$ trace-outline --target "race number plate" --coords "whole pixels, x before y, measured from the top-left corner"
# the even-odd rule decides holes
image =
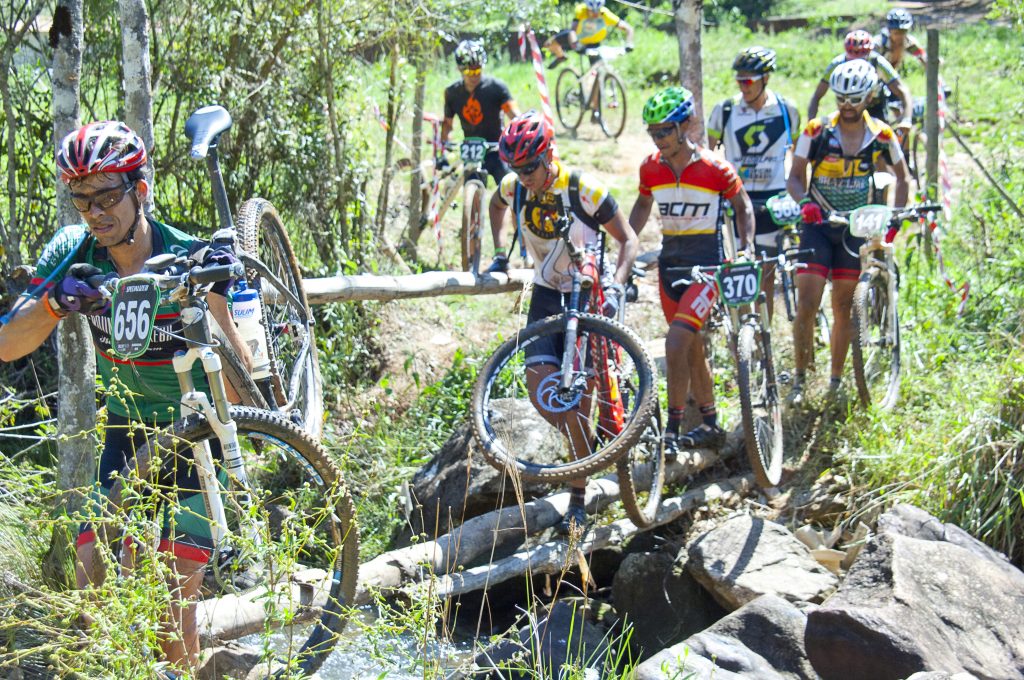
[[[769,198],[765,204],[771,218],[776,225],[783,226],[794,224],[800,219],[800,205],[787,193],[783,193]]]
[[[893,212],[888,206],[880,205],[867,205],[853,211],[849,218],[851,234],[856,237],[869,239],[882,237],[888,228]]]
[[[739,262],[741,263],[728,264],[719,269],[716,277],[720,293],[725,304],[732,306],[739,306],[753,303],[758,297],[760,290],[761,268],[759,264],[748,262]]]
[[[477,138],[467,138],[460,144],[460,156],[463,163],[482,163],[486,152],[486,140],[482,138]]]
[[[144,277],[127,277],[118,280],[112,299],[112,319],[111,339],[113,352],[122,358],[135,358],[145,353],[148,348],[152,337],[155,319],[160,300],[160,291],[154,280]]]

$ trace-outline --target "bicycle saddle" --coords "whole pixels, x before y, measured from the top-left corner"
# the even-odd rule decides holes
[[[195,160],[205,159],[211,146],[215,148],[220,134],[229,129],[232,124],[232,119],[228,111],[219,105],[212,105],[198,109],[190,116],[185,125],[185,133],[192,143],[190,154],[191,158]]]

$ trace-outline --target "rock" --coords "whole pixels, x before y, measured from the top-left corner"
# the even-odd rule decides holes
[[[807,615],[792,604],[775,595],[763,595],[742,607],[705,630],[690,637],[681,643],[662,651],[638,666],[635,680],[651,680],[674,677],[689,677],[686,673],[695,672],[694,680],[712,677],[716,680],[806,680],[818,678],[803,649],[803,639]]]
[[[614,663],[618,651],[609,646],[607,631],[589,621],[583,600],[558,600],[553,606],[548,616],[541,619],[535,624],[524,627],[519,631],[519,641],[504,640],[481,653],[475,659],[476,671],[471,676],[507,680],[515,680],[542,677],[562,677],[560,673],[551,671],[568,666],[583,673],[571,676],[591,679],[620,677]],[[506,670],[511,665],[512,670]]]
[[[889,532],[923,540],[948,542],[965,549],[979,557],[989,561],[1012,575],[1019,572],[1009,561],[1007,557],[978,540],[956,525],[942,522],[922,509],[906,504],[898,504],[878,518],[878,532]]]
[[[917,672],[905,680],[977,680],[976,676],[965,672],[952,675],[944,672]]]
[[[968,672],[980,679],[1005,680],[1024,679],[1024,575],[953,543],[912,538],[887,531],[872,538],[852,566],[838,592],[822,606],[809,614],[805,640],[808,655],[823,680],[896,680],[920,671]]]
[[[260,649],[248,646],[235,642],[229,642],[223,645],[202,649],[198,669],[196,676],[198,680],[220,680],[225,677],[244,679],[255,666],[260,662],[262,654]]]
[[[797,516],[805,522],[810,522],[827,525],[831,525],[849,511],[849,496],[850,486],[845,477],[829,473],[821,477],[808,489],[796,491],[791,502]]]
[[[516,503],[516,496],[511,483],[503,474],[486,462],[477,449],[471,424],[465,423],[456,429],[440,451],[414,475],[410,483],[411,509],[408,520],[415,533],[425,533],[431,538],[448,533],[452,527],[460,525],[467,519]],[[524,501],[551,493],[551,485],[532,482],[523,482]],[[525,432],[531,430],[529,415],[523,414]]]
[[[687,555],[684,548],[677,560],[667,552],[635,553],[627,556],[615,576],[612,587],[612,597],[616,612],[626,625],[632,625],[631,647],[638,652],[636,658],[643,659],[711,625],[727,613],[693,577],[686,568]]]
[[[820,602],[838,583],[837,578],[813,559],[807,547],[782,525],[747,515],[738,515],[699,537],[689,548],[689,568],[694,577],[728,610],[734,610],[764,594],[774,594],[793,602]]]

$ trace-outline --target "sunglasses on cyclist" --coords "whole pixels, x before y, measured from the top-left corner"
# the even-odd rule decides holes
[[[534,173],[539,168],[543,161],[543,159],[539,158],[521,166],[510,168],[514,173],[520,177]]]
[[[659,140],[663,139],[676,131],[676,125],[662,128],[648,128],[647,131],[652,140]]]
[[[482,67],[478,65],[476,66],[470,66],[461,68],[462,73],[468,76],[476,76],[482,74]]]
[[[94,205],[103,211],[108,210],[118,204],[124,199],[125,195],[136,188],[136,183],[132,182],[125,185],[87,195],[71,193],[70,198],[73,205],[80,213],[88,213],[92,205]]]
[[[757,76],[752,76],[736,77],[735,80],[738,85],[745,86],[750,86],[759,81],[763,80],[763,75],[755,75]]]
[[[845,104],[856,106],[862,103],[866,100],[868,95],[858,95],[848,96],[837,94],[835,96],[837,104],[841,106]]]

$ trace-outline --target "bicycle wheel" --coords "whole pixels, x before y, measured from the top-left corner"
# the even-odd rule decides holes
[[[641,341],[631,330],[610,319],[582,313],[579,318],[577,341],[571,349],[572,361],[569,390],[561,390],[560,354],[564,344],[565,316],[558,315],[539,320],[502,344],[483,367],[474,389],[472,403],[473,425],[485,458],[499,470],[511,469],[529,481],[559,482],[586,477],[611,465],[634,445],[648,425],[653,404],[655,368]],[[552,419],[573,417],[589,443],[586,450],[572,451],[567,437],[542,414]],[[562,459],[566,462],[542,462]]]
[[[313,674],[330,653],[347,622],[347,609],[353,605],[359,565],[359,538],[354,516],[354,503],[339,472],[323,447],[295,424],[273,412],[245,407],[231,407],[230,412],[236,426],[248,483],[243,486],[234,475],[221,492],[229,532],[218,544],[209,570],[221,592],[246,593],[262,602],[268,625],[260,625],[259,630],[289,626],[283,642],[273,641],[267,645],[270,655],[292,671]],[[191,444],[216,439],[208,420],[197,413],[176,422],[152,444],[145,445],[137,455],[141,478],[156,455],[165,460],[177,453],[191,461]],[[117,483],[110,496],[120,501],[121,488]],[[223,484],[230,476],[222,469],[219,476]],[[175,516],[184,517],[190,511],[183,507]]]
[[[478,180],[470,180],[465,183],[461,236],[462,258],[462,270],[478,274],[481,254],[482,214],[483,209],[484,185]]]
[[[584,110],[584,99],[583,88],[580,75],[570,68],[566,68],[560,72],[556,83],[556,110],[560,122],[567,131],[574,133],[580,124]]]
[[[626,92],[623,84],[616,74],[606,72],[600,77],[598,102],[600,127],[609,138],[617,138],[622,132],[626,123],[627,105]]]
[[[773,487],[779,482],[782,470],[783,449],[782,412],[776,381],[770,342],[758,323],[748,321],[742,325],[738,339],[738,349],[737,378],[747,454],[757,482],[762,487]]]
[[[859,398],[864,408],[874,404],[883,409],[889,409],[895,404],[899,393],[900,349],[900,336],[896,300],[889,297],[887,274],[877,267],[872,267],[862,274],[855,290],[852,317],[853,332],[851,357]]]
[[[792,271],[781,267],[776,267],[776,272],[780,284],[779,288],[783,297],[788,321],[793,322],[795,318],[797,305],[796,294],[796,283]],[[793,238],[786,229],[780,229],[777,238],[777,248],[780,253],[785,253],[798,247]]]
[[[251,268],[247,269],[247,280],[260,292],[271,361],[273,395],[277,408],[297,419],[307,433],[319,440],[322,431],[323,417],[322,391],[315,339],[300,270],[283,224],[275,208],[265,199],[253,198],[243,203],[235,221],[242,249],[263,262],[278,281],[263,276]],[[301,304],[296,304],[285,292],[289,292]]]
[[[616,465],[621,499],[628,516],[638,528],[648,528],[654,524],[661,501],[665,469],[662,423],[659,404],[656,399],[648,423],[636,444],[630,448],[628,454],[619,459]]]

